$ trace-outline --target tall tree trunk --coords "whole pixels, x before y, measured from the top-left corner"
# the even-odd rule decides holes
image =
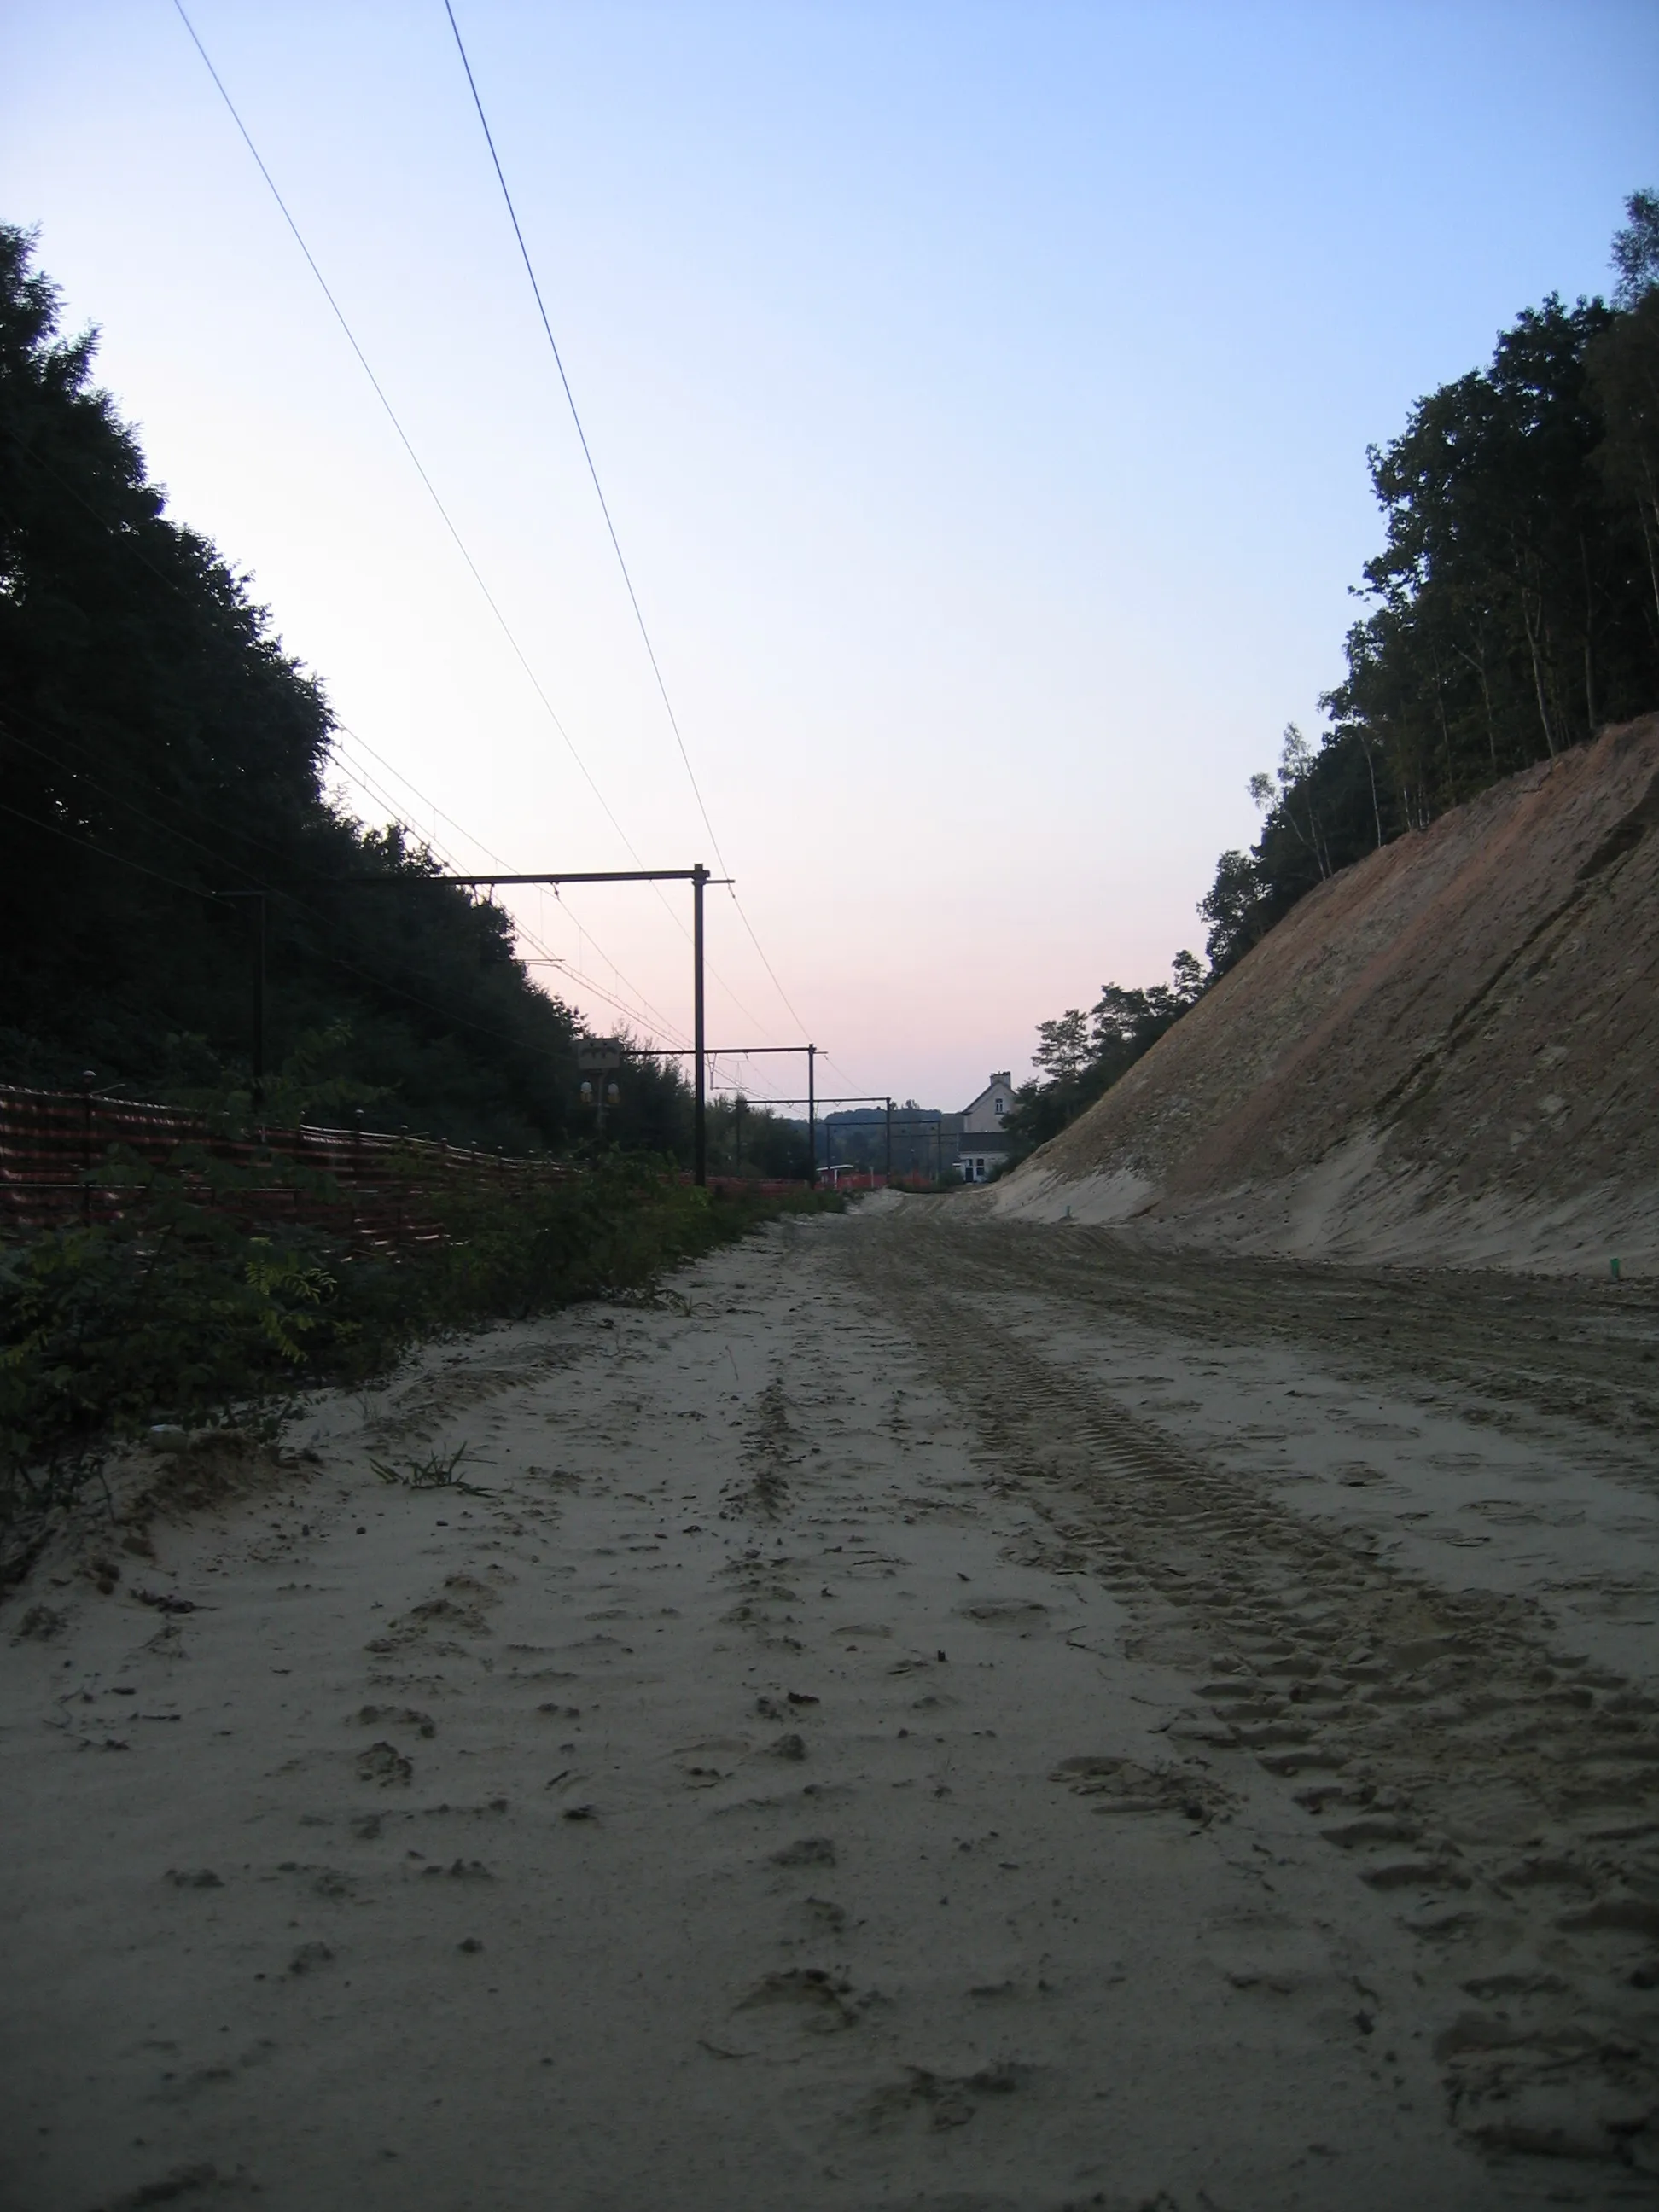
[[[1659,487],[1656,487],[1650,476],[1649,495],[1644,501],[1638,501],[1638,511],[1655,600],[1656,615],[1659,617]]]
[[[1486,722],[1488,732],[1490,762],[1494,773],[1498,768],[1495,723],[1492,703],[1485,643],[1484,631],[1476,631],[1480,649],[1478,658],[1459,645],[1454,648],[1468,666],[1477,673],[1480,684]]]
[[[1376,774],[1375,762],[1369,740],[1362,737],[1361,743],[1367,766],[1372,799],[1376,831],[1376,849],[1380,850],[1383,841]]]
[[[1438,654],[1431,650],[1431,661],[1434,680],[1437,714],[1440,727],[1445,764],[1447,799],[1449,805],[1455,805],[1457,799],[1456,778],[1449,726],[1445,712],[1443,681]]]
[[[1587,546],[1581,529],[1578,535],[1584,596],[1584,638],[1583,654],[1587,734],[1591,739],[1595,736],[1597,722],[1595,705],[1594,650],[1594,597]]]
[[[1496,743],[1495,719],[1493,715],[1483,636],[1480,672],[1485,714],[1488,730],[1491,764],[1495,774],[1498,766]]]
[[[1522,592],[1522,611],[1528,648],[1536,701],[1549,757],[1553,761],[1557,756],[1557,746],[1546,696],[1544,677],[1540,652],[1540,633],[1541,629],[1541,604],[1538,622],[1534,623],[1529,602],[1530,597],[1523,586]]]

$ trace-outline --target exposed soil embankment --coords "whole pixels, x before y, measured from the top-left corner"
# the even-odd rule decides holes
[[[1340,874],[1308,897],[1091,1110],[996,1190],[995,1209],[1036,1218],[1131,1221],[1154,1240],[1261,1252],[1606,1270],[1659,1267],[1659,715],[1607,732],[1595,744],[1526,772]]]

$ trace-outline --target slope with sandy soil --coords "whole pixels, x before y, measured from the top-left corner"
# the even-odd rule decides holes
[[[990,1201],[998,1212],[1041,1219],[1133,1220],[1155,1241],[1331,1257],[1419,1259],[1562,1268],[1659,1267],[1659,716],[1608,731],[1592,746],[1527,771],[1340,874],[1305,899],[1100,1102],[1000,1187]]]

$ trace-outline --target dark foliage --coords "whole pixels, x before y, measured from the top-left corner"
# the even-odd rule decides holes
[[[709,1101],[707,1127],[708,1164],[711,1173],[780,1179],[805,1179],[810,1176],[811,1165],[805,1123],[791,1120],[738,1096]]]
[[[1135,989],[1108,982],[1088,1014],[1078,1008],[1038,1025],[1038,1048],[1032,1058],[1042,1076],[1018,1088],[1004,1129],[1010,1140],[1008,1164],[1015,1164],[1061,1130],[1133,1065],[1201,995],[1206,979],[1197,957],[1185,950],[1174,958],[1170,984]]]
[[[1369,454],[1373,484],[1386,521],[1386,544],[1364,572],[1369,612],[1349,631],[1346,678],[1321,702],[1331,726],[1316,750],[1290,727],[1277,775],[1252,781],[1266,818],[1254,852],[1224,854],[1202,908],[1213,971],[1231,967],[1307,891],[1332,873],[1518,769],[1584,741],[1602,726],[1659,706],[1659,198],[1638,192],[1613,248],[1620,278],[1615,305],[1551,297],[1500,335],[1489,368],[1460,377],[1418,403],[1400,437]]]
[[[571,1014],[531,986],[500,910],[459,889],[430,884],[434,865],[398,832],[369,833],[330,808],[322,787],[332,723],[322,687],[283,652],[266,615],[208,540],[167,518],[133,434],[91,379],[94,337],[60,337],[57,291],[33,265],[30,235],[0,226],[0,1079],[57,1084],[94,1069],[100,1085],[176,1099],[246,1091],[251,1045],[251,906],[214,894],[264,890],[268,902],[268,1063],[287,1066],[295,1111],[353,1095],[422,1131],[521,1150],[560,1141],[571,1126],[576,1089]],[[689,1128],[684,1085],[674,1073],[635,1069],[612,1135],[659,1149],[679,1149]]]
[[[1250,780],[1265,820],[1254,850],[1224,852],[1199,913],[1206,925],[1207,975],[1188,953],[1178,957],[1172,986],[1131,992],[1109,985],[1088,1018],[1077,1009],[1038,1025],[1037,1079],[1021,1088],[1009,1125],[1017,1158],[1054,1135],[1098,1097],[1306,893],[1334,872],[1523,767],[1589,739],[1603,726],[1659,707],[1659,194],[1635,192],[1614,243],[1615,304],[1551,297],[1500,335],[1491,362],[1419,400],[1399,438],[1367,456],[1386,522],[1386,544],[1364,571],[1368,613],[1348,632],[1346,678],[1321,702],[1330,727],[1317,749],[1288,725],[1276,771]]]
[[[636,1292],[659,1273],[785,1210],[839,1208],[839,1200],[813,1193],[780,1203],[706,1193],[684,1185],[661,1161],[611,1153],[580,1175],[518,1188],[505,1199],[490,1178],[428,1191],[422,1206],[446,1234],[397,1261],[364,1256],[323,1230],[250,1229],[234,1210],[239,1187],[269,1184],[270,1172],[236,1168],[187,1148],[167,1170],[113,1158],[106,1179],[131,1186],[122,1218],[108,1225],[70,1226],[0,1252],[0,1578],[17,1529],[76,1493],[116,1446],[155,1424],[270,1425],[298,1389],[377,1375],[417,1337],[495,1316],[526,1317],[580,1297]]]

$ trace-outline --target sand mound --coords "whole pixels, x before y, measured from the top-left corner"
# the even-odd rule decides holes
[[[1316,1256],[1607,1271],[1659,1267],[1659,715],[1607,731],[1594,744],[1523,773],[1342,872],[1310,896],[1091,1109],[994,1190],[990,1201],[1003,1214],[1128,1223],[1155,1242]]]

